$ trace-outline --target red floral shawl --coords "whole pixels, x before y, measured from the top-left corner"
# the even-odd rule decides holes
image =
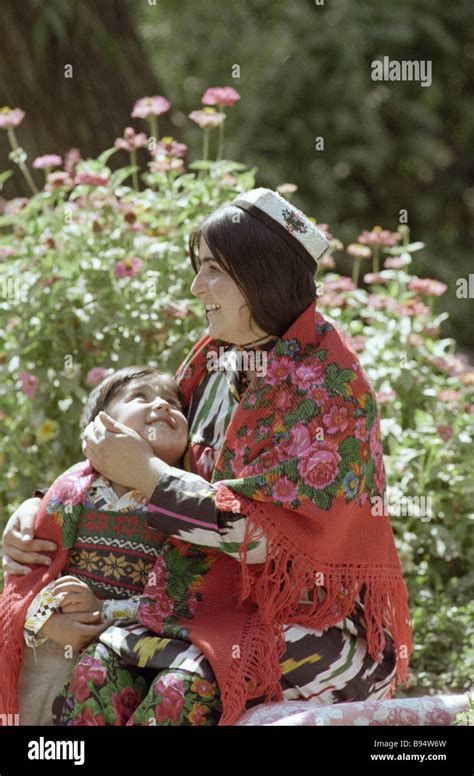
[[[292,623],[325,630],[351,614],[361,587],[365,586],[365,613],[369,653],[377,661],[386,643],[384,628],[392,635],[396,651],[398,680],[406,681],[412,645],[407,593],[388,515],[372,509],[374,497],[384,497],[385,481],[379,414],[374,392],[355,354],[341,334],[311,304],[268,353],[267,372],[246,390],[232,418],[211,479],[218,487],[217,508],[247,515],[246,532],[240,551],[240,562],[217,550],[202,548],[209,562],[197,585],[201,596],[193,596],[192,619],[182,618],[190,639],[202,650],[212,665],[221,693],[223,712],[219,725],[231,725],[239,718],[248,700],[265,696],[267,701],[282,700],[280,659],[285,652],[284,625]],[[208,358],[226,343],[205,336],[198,342],[176,373],[187,409],[194,390],[206,374]],[[145,602],[137,618],[159,634],[164,612],[172,611],[165,565],[159,560],[153,582],[144,592]],[[247,545],[264,533],[268,539],[265,564],[246,564]],[[169,541],[184,557],[190,545],[171,537]],[[303,591],[308,590],[312,604],[300,605]]]

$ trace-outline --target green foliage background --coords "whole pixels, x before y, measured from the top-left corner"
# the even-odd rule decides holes
[[[471,300],[460,303],[456,296],[456,280],[472,271],[472,247],[474,240],[474,119],[472,73],[474,62],[474,5],[468,0],[446,3],[441,0],[327,0],[322,6],[311,0],[227,0],[188,0],[176,9],[175,0],[159,0],[156,5],[142,4],[138,19],[151,61],[167,89],[166,97],[180,106],[171,115],[183,142],[192,142],[200,131],[186,122],[185,115],[198,106],[202,94],[209,85],[231,85],[242,94],[242,110],[229,114],[226,156],[259,167],[259,184],[273,187],[286,180],[300,187],[293,201],[307,213],[328,224],[343,242],[349,242],[362,223],[368,228],[378,223],[395,230],[401,209],[406,209],[412,232],[425,241],[427,249],[420,261],[421,272],[445,281],[449,287],[444,303],[451,317],[443,330],[457,338],[464,350],[474,355],[474,319]],[[372,82],[370,63],[386,56],[398,60],[431,60],[432,84],[428,89],[415,82]],[[315,138],[324,137],[324,151],[315,151]],[[240,66],[240,78],[234,78],[232,67]]]

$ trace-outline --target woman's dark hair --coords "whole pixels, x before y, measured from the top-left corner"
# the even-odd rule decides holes
[[[106,410],[111,401],[120,392],[122,388],[133,380],[140,384],[148,384],[152,382],[158,386],[163,396],[180,409],[182,408],[181,398],[178,386],[173,375],[151,367],[140,365],[125,367],[110,374],[98,385],[93,389],[84,406],[80,420],[80,429],[82,433],[86,427],[102,410]]]
[[[232,204],[227,204],[220,207],[206,218],[191,234],[189,240],[189,252],[193,269],[199,271],[199,245],[201,237],[205,240],[215,260],[233,279],[248,302],[251,318],[264,332],[281,336],[317,296],[313,273],[304,263],[295,250],[268,227],[251,215]]]

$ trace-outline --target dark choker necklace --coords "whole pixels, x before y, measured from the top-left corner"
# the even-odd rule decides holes
[[[274,335],[266,335],[252,342],[247,343],[242,345],[236,345],[236,347],[243,350],[244,349],[250,348],[255,346],[259,343],[276,341],[279,338]]]

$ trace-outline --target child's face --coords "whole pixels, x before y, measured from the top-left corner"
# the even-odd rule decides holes
[[[174,465],[180,460],[187,446],[188,423],[180,408],[178,399],[172,394],[162,388],[155,381],[145,382],[142,378],[132,380],[123,386],[107,405],[106,410],[111,417],[137,432],[145,440],[150,444],[156,456],[170,465]]]

